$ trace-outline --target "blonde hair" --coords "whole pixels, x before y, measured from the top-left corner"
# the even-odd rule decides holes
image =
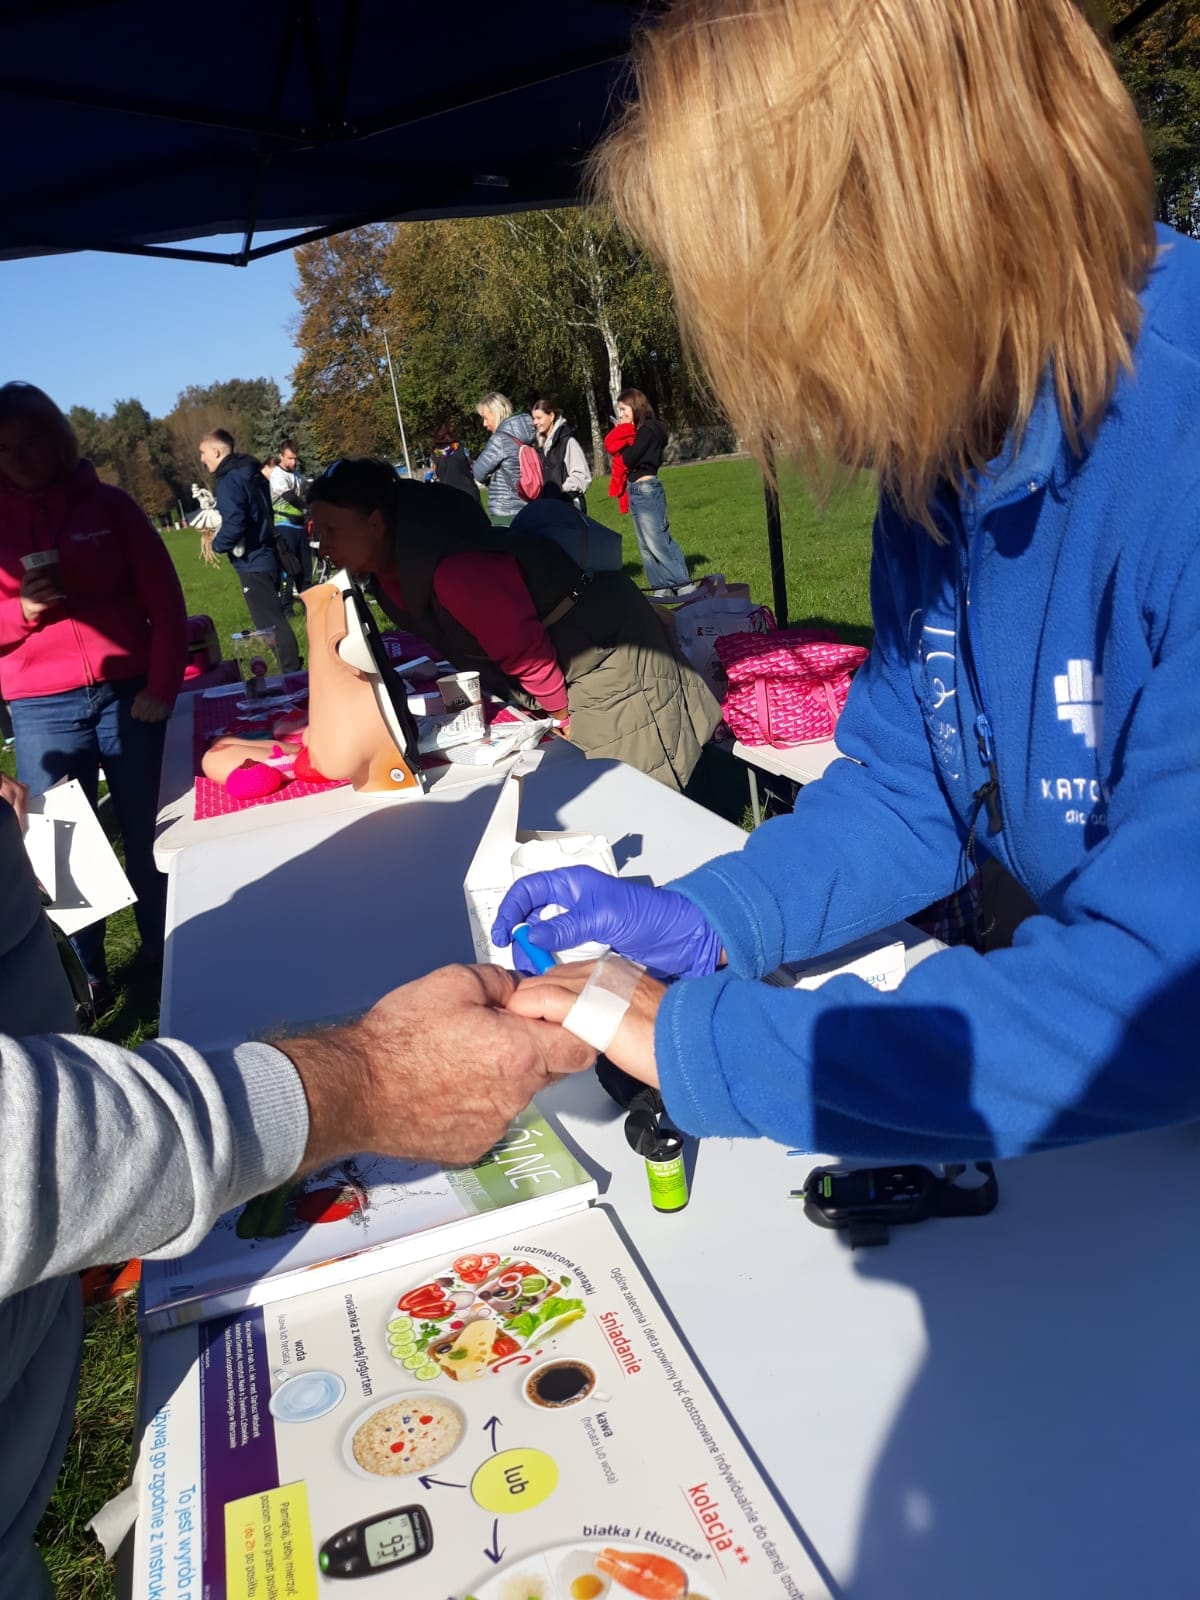
[[[1134,109],[1104,46],[1071,0],[678,0],[665,18],[642,34],[634,57],[639,98],[595,158],[592,181],[609,196],[621,220],[669,269],[688,352],[705,371],[736,430],[769,473],[776,450],[799,457],[812,478],[827,485],[834,464],[873,469],[902,510],[929,525],[929,499],[937,481],[977,473],[996,452],[1006,428],[1024,429],[1049,362],[1066,431],[1074,447],[1100,421],[1140,324],[1137,296],[1154,255],[1152,174]]]
[[[15,422],[24,422],[53,440],[57,448],[59,481],[68,478],[78,465],[80,452],[77,436],[67,417],[49,395],[35,385],[18,380],[12,380],[0,385],[0,426]]]
[[[481,398],[476,405],[476,413],[482,416],[486,414],[492,421],[494,426],[513,415],[513,406],[510,400],[504,394],[497,392],[492,392]]]

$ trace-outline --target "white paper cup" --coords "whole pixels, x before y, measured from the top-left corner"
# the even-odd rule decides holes
[[[472,671],[451,674],[439,677],[436,681],[446,710],[452,712],[481,703],[481,692],[480,673]]]

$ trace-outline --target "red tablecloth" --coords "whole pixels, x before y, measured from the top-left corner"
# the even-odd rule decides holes
[[[223,734],[234,737],[253,738],[265,731],[264,747],[267,754],[274,742],[270,734],[271,725],[285,711],[277,708],[262,716],[238,710],[238,695],[210,697],[198,696],[195,702],[193,748],[195,783],[194,820],[235,814],[251,807],[281,803],[344,785],[346,780],[319,782],[295,779],[272,793],[257,797],[232,797],[223,785],[204,776],[201,769],[202,755],[213,739]],[[284,681],[287,692],[304,695],[298,704],[301,709],[307,704],[307,673],[291,674]]]
[[[208,697],[198,696],[195,701],[193,746],[195,783],[194,820],[200,820],[234,814],[252,807],[281,803],[344,785],[348,780],[317,782],[296,779],[264,797],[231,797],[222,785],[204,777],[201,768],[202,756],[212,740],[223,734],[235,737],[253,738],[265,731],[264,746],[267,754],[274,742],[270,730],[275,720],[286,712],[280,707],[255,720],[255,713],[237,711],[238,695]],[[521,715],[511,708],[485,700],[485,718],[488,724],[519,720]],[[283,681],[288,692],[303,696],[298,703],[299,709],[307,705],[307,673],[291,674]],[[427,770],[450,764],[447,758],[438,752],[422,756],[422,766]]]

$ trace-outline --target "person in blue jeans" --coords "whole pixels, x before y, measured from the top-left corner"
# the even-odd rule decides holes
[[[144,955],[153,966],[162,960],[166,881],[155,869],[152,852],[165,725],[181,683],[187,656],[186,610],[178,576],[162,539],[132,499],[118,488],[100,481],[90,461],[80,460],[76,434],[51,398],[30,384],[0,385],[0,691],[11,707],[19,777],[36,796],[62,779],[77,779],[93,808],[97,805],[99,773],[103,767],[124,846],[126,871],[137,898],[136,914]],[[94,1012],[108,1008],[103,921],[82,930],[72,941],[89,980]]]
[[[682,550],[671,535],[665,492],[658,474],[668,435],[645,394],[637,388],[625,388],[618,398],[617,421],[636,427],[634,442],[618,451],[627,471],[629,503],[635,526],[641,558],[651,590],[683,594],[694,592]]]

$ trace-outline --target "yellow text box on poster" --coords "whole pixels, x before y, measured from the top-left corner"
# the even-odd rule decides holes
[[[225,1507],[226,1579],[228,1600],[318,1600],[317,1577],[305,1483],[299,1482],[229,1502]]]

